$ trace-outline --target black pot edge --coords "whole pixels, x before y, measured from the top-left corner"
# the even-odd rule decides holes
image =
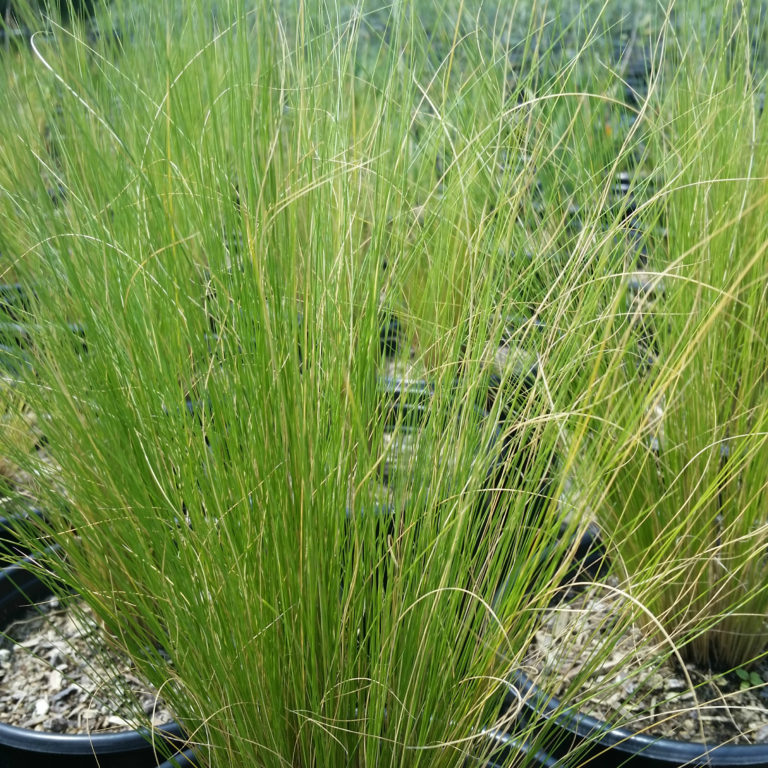
[[[517,671],[512,674],[506,701],[511,706],[518,706],[521,699],[527,711],[523,716],[530,721],[538,717],[553,721],[568,737],[563,743],[589,745],[593,751],[599,751],[601,755],[600,761],[593,764],[606,768],[610,765],[631,765],[632,758],[639,758],[647,764],[657,764],[661,768],[675,766],[749,766],[753,768],[768,768],[768,745],[722,745],[677,741],[635,732],[627,728],[613,728],[606,722],[593,717],[575,712],[557,712],[561,705],[558,699],[546,696],[523,672]],[[610,752],[616,753],[616,759],[610,762],[608,756]]]
[[[190,748],[176,755],[159,765],[157,768],[198,768],[199,764],[197,760],[195,750]]]
[[[143,752],[155,746],[160,750],[186,743],[181,727],[176,723],[170,723],[153,730],[143,729],[113,733],[81,734],[57,734],[46,732],[40,732],[0,723],[0,749],[14,749],[23,751],[31,756],[48,755],[75,756],[97,758],[109,755]]]
[[[29,752],[30,756],[43,754],[94,757],[152,749],[152,745],[177,748],[185,743],[185,736],[179,723],[172,722],[152,730],[142,729],[112,733],[82,734],[60,734],[37,731],[0,723],[0,749],[13,749]],[[36,575],[25,568],[23,564],[33,558],[24,558],[0,570],[0,614],[6,618],[11,611],[17,610],[19,605],[37,601],[50,594],[50,590]]]
[[[535,753],[536,746],[518,736],[513,736],[500,729],[492,729],[485,734],[486,738],[494,745],[494,756],[482,764],[484,768],[500,768],[501,764],[495,761],[500,760],[504,761],[511,753],[517,756],[521,754],[534,757],[534,764],[542,768],[556,768],[557,762],[555,758],[539,748]]]
[[[29,555],[29,549],[20,543],[17,530],[18,526],[26,524],[34,518],[41,520],[44,519],[44,514],[39,508],[32,506],[25,508],[16,509],[12,508],[0,511],[0,568],[9,567]]]

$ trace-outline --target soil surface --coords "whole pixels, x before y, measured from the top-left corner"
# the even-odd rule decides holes
[[[622,610],[617,598],[603,590],[599,593],[585,592],[566,603],[551,607],[545,615],[526,660],[526,673],[543,689],[557,698],[574,685],[580,701],[579,712],[616,725],[672,740],[737,745],[768,743],[768,665],[765,661],[750,669],[762,682],[758,686],[744,682],[736,672],[716,673],[687,664],[684,670],[675,659],[658,666],[659,651],[637,627],[630,627],[586,680],[578,681],[586,659],[595,658],[603,645],[616,641],[607,629]]]
[[[157,695],[138,678],[130,661],[105,647],[102,634],[92,614],[82,601],[74,600],[76,606],[64,605],[53,597],[36,608],[30,608],[6,628],[5,637],[0,637],[0,722],[39,731],[74,734],[133,729],[137,724],[137,713],[143,713],[156,727],[167,723],[173,719]]]

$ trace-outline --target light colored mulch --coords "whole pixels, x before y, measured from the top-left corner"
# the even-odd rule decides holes
[[[134,729],[136,721],[129,713],[142,710],[156,727],[170,722],[172,717],[156,694],[137,677],[130,661],[105,647],[103,635],[91,613],[80,600],[76,611],[53,598],[36,608],[29,609],[6,629],[6,636],[0,639],[0,722],[39,731],[63,733],[88,733]]]
[[[615,633],[606,630],[621,610],[616,597],[603,591],[584,593],[547,611],[526,660],[526,672],[546,691],[557,698],[575,685],[577,695],[583,702],[578,711],[615,725],[673,740],[715,744],[747,744],[768,743],[768,665],[765,661],[754,669],[763,680],[763,684],[742,692],[742,682],[735,672],[720,674],[688,664],[685,669],[696,691],[691,689],[679,663],[672,659],[650,672],[658,652],[638,628],[632,627],[616,642]],[[576,683],[585,659],[596,658],[604,643],[615,644],[587,680]],[[575,695],[571,689],[568,701]]]

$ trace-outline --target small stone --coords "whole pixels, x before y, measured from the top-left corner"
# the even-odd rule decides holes
[[[51,666],[56,667],[67,663],[67,658],[68,648],[60,642],[57,642],[53,644],[49,653],[49,657],[48,661]]]
[[[652,690],[663,689],[664,685],[664,680],[662,676],[658,673],[652,673],[649,677],[642,681],[642,688],[646,690]]]
[[[765,725],[756,732],[754,738],[756,743],[768,743],[768,725]]]
[[[8,648],[2,648],[0,651],[0,663],[8,663],[12,655],[12,650]]]
[[[21,727],[27,729],[33,729],[40,730],[35,727],[41,725],[44,721],[45,717],[33,717],[26,720],[21,723]]]
[[[39,603],[38,608],[41,613],[48,613],[54,611],[58,609],[60,605],[59,599],[55,597],[51,597],[50,599]]]
[[[36,700],[34,709],[35,717],[43,717],[49,713],[50,705],[47,699],[41,699]]]
[[[42,646],[49,647],[38,637],[32,637],[32,638],[19,642],[17,645],[22,648],[29,649],[33,649],[38,648]]]
[[[112,715],[107,718],[107,722],[111,725],[116,726],[123,728],[129,729],[132,727],[130,723],[122,717]]]
[[[76,685],[71,685],[55,694],[52,698],[53,702],[57,703],[68,697],[81,689]]]
[[[61,690],[62,685],[63,681],[63,677],[62,673],[58,670],[53,670],[49,676],[49,689],[53,692],[57,692]]]
[[[66,718],[58,716],[45,721],[44,726],[44,730],[54,733],[63,733],[67,731],[69,725]]]

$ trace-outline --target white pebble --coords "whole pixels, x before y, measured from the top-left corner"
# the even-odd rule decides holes
[[[49,708],[49,703],[47,699],[40,698],[35,703],[35,707],[34,711],[36,717],[41,717],[47,715]]]
[[[49,678],[49,689],[53,692],[57,692],[61,689],[63,681],[63,676],[60,671],[55,669],[50,673]]]
[[[125,719],[114,715],[112,715],[107,718],[108,724],[124,728],[131,728],[131,724]]]

